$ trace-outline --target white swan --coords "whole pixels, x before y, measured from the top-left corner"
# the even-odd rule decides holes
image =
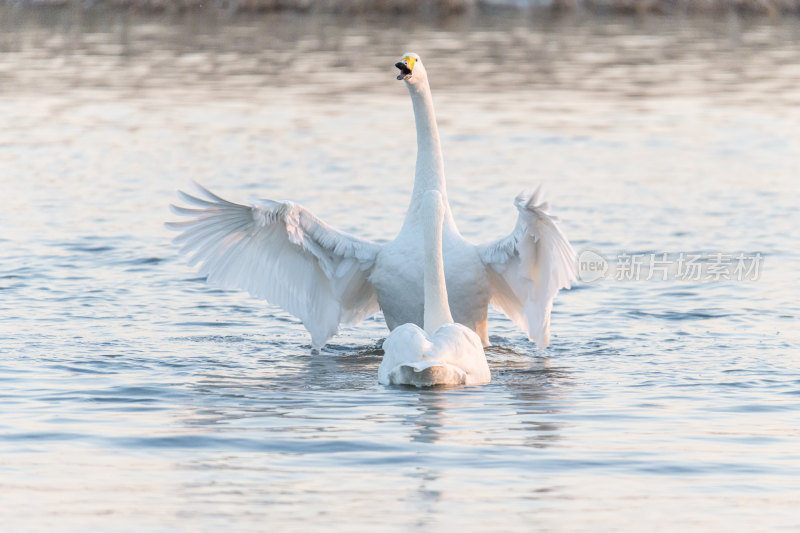
[[[449,306],[455,321],[476,331],[484,345],[488,345],[487,314],[490,301],[527,333],[541,348],[548,346],[552,302],[557,292],[575,280],[575,253],[539,193],[522,193],[514,200],[519,213],[515,229],[503,239],[477,246],[466,241],[456,228],[447,199],[443,161],[429,83],[424,65],[416,54],[408,53],[396,64],[411,96],[417,129],[417,151],[415,179],[411,200],[401,231],[393,241],[380,245],[331,228],[302,207],[294,203],[263,200],[251,206],[230,203],[199,186],[200,198],[178,191],[178,195],[193,208],[171,206],[174,213],[192,218],[166,225],[182,232],[175,240],[213,284],[245,290],[281,307],[301,319],[311,335],[313,348],[319,348],[336,333],[341,324],[351,324],[381,309],[390,330],[404,323],[424,324],[422,221],[420,211],[424,192],[434,190],[441,194],[444,207],[442,242]]]
[[[438,385],[471,385],[488,383],[491,378],[481,339],[475,332],[462,324],[454,323],[448,304],[442,253],[442,227],[446,211],[439,191],[431,190],[424,194],[422,202],[422,214],[424,257],[424,330],[412,323],[406,323],[394,329],[383,343],[384,356],[378,371],[379,383],[386,385],[413,385],[419,387]]]

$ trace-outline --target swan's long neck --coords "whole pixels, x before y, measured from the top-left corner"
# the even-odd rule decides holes
[[[455,226],[450,211],[446,189],[443,159],[439,135],[429,82],[425,80],[416,84],[407,84],[411,98],[415,117],[417,137],[417,153],[415,173],[415,179],[409,214],[417,213],[421,206],[422,198],[426,191],[434,190],[440,192],[445,212],[445,224],[455,230]]]
[[[446,198],[446,192],[443,160],[440,141],[429,82],[425,81],[419,84],[408,86],[412,101],[416,125],[418,150],[417,151],[414,196],[418,197],[428,190],[437,190]]]
[[[442,228],[444,220],[445,208],[441,194],[437,191],[429,191],[424,194],[422,204],[423,214],[424,268],[424,330],[430,335],[442,324],[453,322],[448,302],[442,252]]]

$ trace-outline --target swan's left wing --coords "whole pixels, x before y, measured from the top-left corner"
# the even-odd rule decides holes
[[[549,344],[550,314],[554,297],[561,288],[570,288],[572,282],[577,281],[575,252],[557,225],[557,217],[549,214],[549,204],[543,200],[540,186],[533,194],[523,191],[514,201],[519,213],[514,231],[507,237],[479,246],[479,252],[488,272],[491,292],[491,302],[503,311],[509,318],[526,332],[530,340],[535,341],[538,347],[543,348]]]
[[[340,324],[350,324],[379,310],[376,295],[368,279],[380,246],[331,228],[304,208],[294,203],[262,200],[251,206],[231,203],[195,183],[200,193],[196,197],[178,190],[179,197],[193,208],[171,206],[173,213],[192,218],[180,222],[166,223],[169,228],[181,231],[175,242],[182,245],[181,251],[192,255],[191,264],[200,264],[200,273],[206,275],[209,282],[228,288],[242,289],[281,307],[301,320],[311,335],[313,347],[320,347],[336,333]]]

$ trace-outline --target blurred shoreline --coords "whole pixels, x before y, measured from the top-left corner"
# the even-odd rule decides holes
[[[220,11],[249,13],[270,12],[320,13],[349,15],[394,14],[455,15],[479,11],[505,10],[528,11],[579,12],[592,15],[615,14],[643,15],[647,14],[678,15],[736,13],[748,15],[764,15],[769,16],[800,15],[800,0],[323,0],[319,1],[309,0],[0,0],[0,4],[18,7],[35,7],[94,9],[132,9],[149,12]]]

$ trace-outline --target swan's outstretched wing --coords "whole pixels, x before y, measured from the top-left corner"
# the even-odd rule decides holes
[[[505,238],[480,246],[479,251],[488,273],[491,291],[491,302],[499,308],[515,323],[542,349],[549,344],[550,315],[553,299],[561,288],[569,288],[576,279],[575,252],[556,223],[557,217],[549,214],[549,204],[544,201],[540,186],[532,195],[525,190],[516,197],[515,202],[519,215],[514,231]]]
[[[226,288],[242,289],[281,307],[301,319],[311,335],[313,347],[320,347],[336,333],[339,325],[353,323],[378,310],[376,294],[368,279],[379,248],[375,243],[357,238],[331,228],[301,206],[288,202],[261,200],[251,207],[226,201],[195,183],[199,191],[198,198],[178,190],[179,197],[193,208],[171,206],[173,213],[193,218],[180,222],[166,223],[168,227],[182,232],[174,241],[182,246],[181,251],[191,255],[191,264],[200,264],[200,272],[208,277],[208,281]]]

